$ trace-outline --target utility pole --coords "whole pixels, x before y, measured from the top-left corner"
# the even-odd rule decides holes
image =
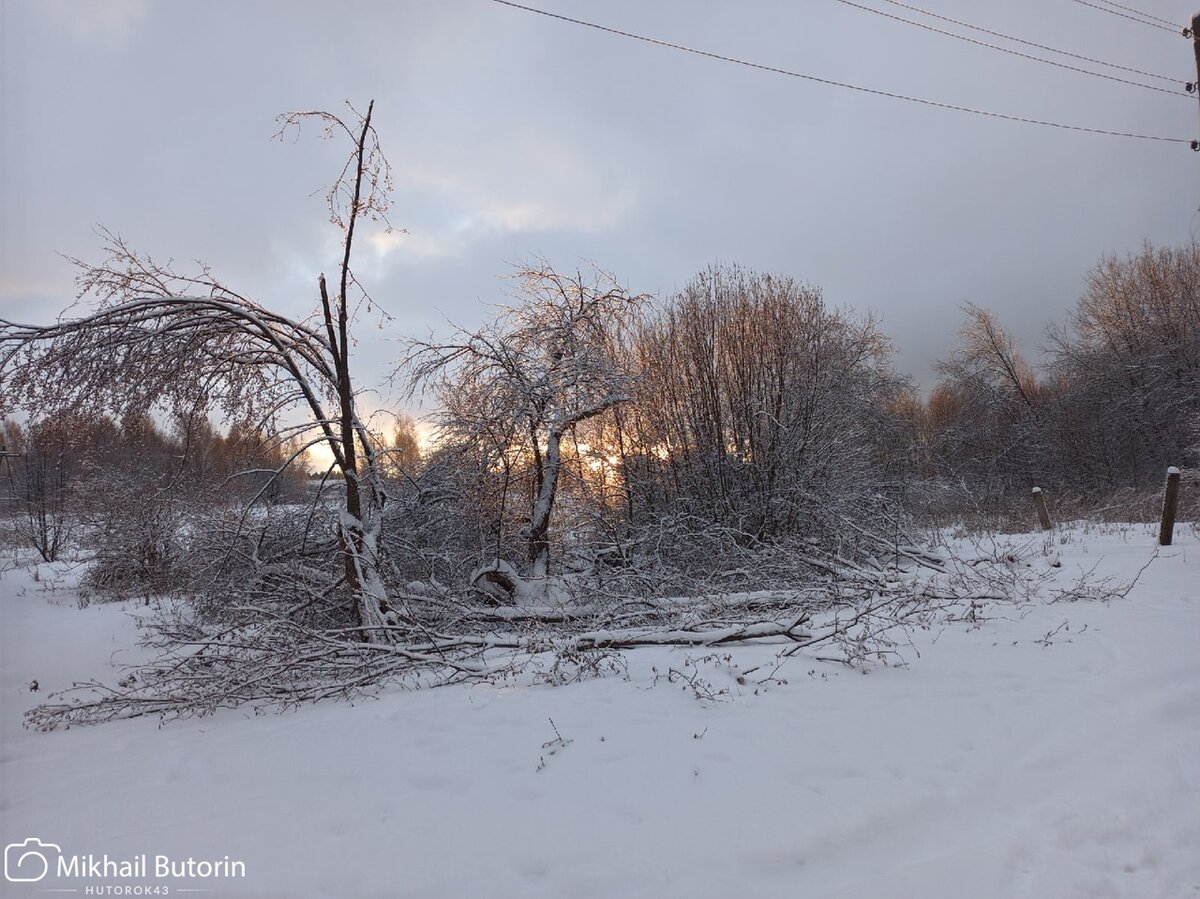
[[[1198,97],[1200,97],[1200,13],[1196,13],[1191,20],[1190,35],[1192,39],[1197,72],[1197,80],[1192,86]],[[1200,141],[1193,141],[1192,146],[1192,150],[1200,150]]]

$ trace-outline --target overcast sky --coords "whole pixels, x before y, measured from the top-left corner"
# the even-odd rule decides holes
[[[896,342],[898,366],[929,387],[931,361],[949,350],[966,301],[991,307],[1033,354],[1048,321],[1064,319],[1099,256],[1134,251],[1145,241],[1180,245],[1200,229],[1200,157],[1185,145],[1092,135],[997,120],[861,94],[651,46],[479,0],[177,3],[139,0],[1,0],[0,316],[27,321],[51,319],[73,299],[72,269],[57,254],[98,258],[93,227],[103,223],[155,257],[203,258],[228,282],[277,308],[301,312],[313,305],[317,272],[337,270],[336,241],[320,197],[344,150],[314,138],[273,143],[276,113],[376,100],[375,122],[397,178],[393,221],[407,236],[363,242],[357,261],[359,276],[395,319],[394,333],[426,334],[444,321],[475,324],[500,300],[510,263],[539,253],[564,270],[593,259],[634,290],[666,295],[711,262],[732,262],[818,284],[831,303],[877,313]],[[531,0],[531,6],[811,75],[983,109],[1091,127],[1191,139],[1200,136],[1197,102],[1026,61],[914,28],[831,0]],[[1195,78],[1191,45],[1183,38],[1065,0],[913,0],[917,6],[1048,45],[1186,80]],[[368,381],[381,380],[394,346],[372,321],[361,331],[360,362]],[[1174,0],[1127,2],[1181,24],[1195,11]],[[880,0],[861,3],[917,18]]]

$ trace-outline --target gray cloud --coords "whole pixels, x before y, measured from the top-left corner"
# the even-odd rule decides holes
[[[360,247],[359,272],[402,331],[424,332],[448,318],[470,324],[500,298],[508,262],[539,252],[565,268],[593,258],[636,289],[666,293],[716,259],[784,273],[821,285],[832,303],[878,312],[897,342],[899,365],[928,384],[930,360],[947,350],[965,300],[991,306],[1032,351],[1047,321],[1061,319],[1081,291],[1085,272],[1103,253],[1133,251],[1144,239],[1173,244],[1189,240],[1196,206],[1196,156],[1182,146],[1085,135],[998,121],[851,93],[635,43],[476,0],[349,4],[241,2],[163,4],[102,0],[87,5],[10,0],[3,5],[3,105],[0,300],[6,316],[47,319],[72,299],[71,271],[56,253],[94,254],[93,225],[103,222],[155,256],[206,259],[227,279],[277,305],[299,311],[312,303],[315,272],[337,265],[318,191],[336,168],[339,150],[314,138],[271,143],[276,112],[376,99],[377,123],[398,177],[393,222],[409,234],[374,235]],[[1064,122],[1190,138],[1200,133],[1195,103],[1041,66],[923,32],[830,1],[719,3],[545,0],[546,8],[708,49],[883,89]],[[1061,0],[1018,0],[1002,5],[927,0],[930,9],[1105,59],[1194,77],[1187,41]],[[373,330],[359,350],[373,377],[381,377],[394,347]],[[1179,3],[1154,0],[1154,13],[1182,21],[1190,15]]]

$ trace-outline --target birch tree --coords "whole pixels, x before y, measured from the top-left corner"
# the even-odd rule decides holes
[[[1196,422],[1200,414],[1200,244],[1177,247],[1146,246],[1125,258],[1103,258],[1088,275],[1087,288],[1069,320],[1069,328],[1051,330],[1051,370],[1062,384],[1064,413],[1056,424],[1055,438],[1072,462],[1068,475],[1085,469],[1096,479],[1105,478],[1111,486],[1157,483],[1167,465],[1191,464]]]
[[[326,195],[331,223],[342,232],[341,249],[332,286],[322,273],[314,287],[316,310],[307,318],[293,319],[275,312],[217,278],[207,265],[181,269],[174,261],[160,262],[131,248],[121,236],[104,228],[100,232],[107,258],[97,264],[74,259],[80,296],[93,301],[89,312],[48,325],[28,325],[0,319],[0,403],[46,414],[54,410],[109,410],[121,415],[153,409],[174,417],[194,416],[198,409],[265,424],[280,442],[293,441],[292,462],[313,446],[326,446],[347,489],[337,528],[354,618],[364,639],[385,641],[389,626],[387,597],[379,571],[379,530],[385,498],[374,448],[358,412],[350,364],[352,305],[362,294],[351,267],[356,230],[364,221],[387,221],[391,173],[372,123],[373,101],[362,115],[351,106],[348,120],[323,110],[280,115],[281,135],[311,123],[349,146],[347,160]],[[287,425],[299,411],[302,422]]]

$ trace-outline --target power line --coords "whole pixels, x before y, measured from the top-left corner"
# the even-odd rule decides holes
[[[498,4],[622,37],[717,60],[821,84],[923,105],[1009,121],[1038,125],[1076,132],[1191,145],[1195,149],[1200,150],[1200,141],[1187,139],[1109,130],[1061,123],[978,109],[856,85],[723,55],[570,17],[508,0],[491,0]]]
[[[985,28],[955,19],[896,0],[882,0],[902,8],[961,27],[1027,46],[1110,68],[1178,84],[1187,83],[1180,79],[1128,66],[1117,64],[1052,47]]]
[[[1084,0],[1074,0],[1072,1],[1097,10],[1103,11],[1122,18],[1145,25],[1178,34],[1185,33],[1187,29],[1181,29],[1174,26],[1170,26],[1151,21],[1128,14],[1109,7],[1103,6]]]
[[[1182,91],[1173,90],[1108,74],[1097,72],[993,44],[890,13],[849,0],[836,0],[854,8],[879,15],[895,21],[921,28],[935,33],[954,38],[979,46],[1010,54],[1022,58],[1080,73],[1150,90],[1178,96],[1191,102],[1192,98]]]
[[[1099,0],[1106,5],[1133,13],[1146,19],[1160,23],[1175,30],[1179,30],[1179,26],[1175,23],[1169,20],[1161,18],[1156,15],[1150,14],[1138,9],[1117,3],[1112,0]]]

